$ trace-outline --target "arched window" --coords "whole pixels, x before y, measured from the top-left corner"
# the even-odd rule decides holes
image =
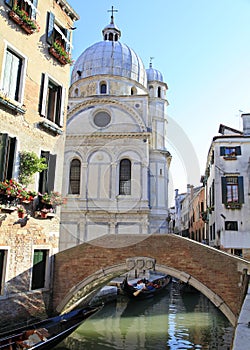
[[[131,161],[128,159],[124,159],[120,161],[119,178],[119,195],[130,195],[131,193]]]
[[[70,166],[69,185],[69,194],[80,194],[80,179],[81,169],[80,171],[81,166],[81,162],[77,159],[73,159],[71,162]]]
[[[107,92],[107,87],[106,83],[102,82],[100,85],[100,93],[102,94],[106,94]]]
[[[161,87],[158,87],[158,96],[160,99],[161,95]]]
[[[133,87],[131,89],[131,95],[136,95],[137,90],[135,89],[137,88]]]

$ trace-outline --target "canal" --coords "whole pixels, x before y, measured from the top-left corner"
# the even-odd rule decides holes
[[[199,293],[181,293],[176,283],[172,283],[171,287],[163,294],[147,300],[136,301],[129,301],[125,296],[119,296],[116,302],[108,304],[98,313],[84,323],[69,337],[62,343],[55,348],[58,350],[93,350],[153,350],[198,349],[229,350],[233,335],[233,328],[225,317],[206,297]]]

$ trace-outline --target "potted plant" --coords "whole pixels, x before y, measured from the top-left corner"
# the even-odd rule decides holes
[[[20,6],[14,5],[11,11],[9,11],[9,17],[15,22],[20,25],[23,30],[25,30],[26,33],[31,34],[36,31],[39,31],[39,27],[35,20],[29,17],[28,13],[24,10],[19,7]]]
[[[52,209],[49,209],[45,207],[43,209],[42,208],[40,212],[41,214],[42,219],[43,218],[47,218],[47,214],[52,211],[50,210]]]
[[[52,55],[60,61],[60,63],[64,65],[68,63],[68,64],[72,64],[73,62],[73,61],[70,56],[69,52],[66,51],[63,44],[59,41],[61,40],[57,40],[53,42],[53,44],[49,49],[50,54]]]
[[[20,218],[24,218],[26,212],[24,207],[21,205],[20,205],[17,210],[18,212],[18,217]]]
[[[33,152],[23,151],[19,154],[20,158],[19,175],[19,179],[20,183],[26,186],[31,182],[31,177],[37,172],[42,172],[42,171],[47,169],[46,159],[38,157],[36,153]]]

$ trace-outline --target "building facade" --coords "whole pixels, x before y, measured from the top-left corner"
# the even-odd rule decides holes
[[[250,258],[250,205],[249,201],[250,185],[250,114],[242,114],[243,124],[243,132],[221,125],[219,129],[220,136],[215,136],[211,144],[207,159],[206,176],[206,187],[208,223],[208,230],[209,244],[230,253],[241,256],[248,259]]]
[[[79,17],[65,0],[1,0],[0,29],[0,191],[1,210],[0,217],[0,288],[1,314],[7,315],[11,318],[18,317],[28,318],[49,308],[49,301],[52,255],[58,251],[59,231],[59,211],[50,215],[50,219],[43,220],[41,216],[43,207],[38,193],[61,192],[64,152],[67,98],[70,68],[71,35],[74,22]],[[22,155],[26,152],[29,156],[34,155],[39,159],[43,157],[46,165],[43,171],[32,173],[28,181],[20,183],[21,173],[20,168],[24,169]],[[17,207],[25,211],[25,218],[19,218]],[[28,162],[27,157],[25,167]]]
[[[62,220],[60,236],[60,249],[65,249],[105,234],[113,235],[122,233],[146,234],[154,232],[167,232],[168,202],[168,173],[171,157],[166,147],[167,115],[167,101],[166,97],[167,87],[160,72],[151,66],[146,70],[140,57],[128,46],[120,42],[121,32],[114,22],[113,15],[111,21],[103,30],[103,40],[87,48],[77,60],[73,68],[69,98],[65,152],[63,193],[67,198],[67,204],[62,209]]]

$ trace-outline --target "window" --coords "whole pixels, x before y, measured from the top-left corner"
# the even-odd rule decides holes
[[[227,147],[223,146],[221,147],[220,148],[220,156],[224,156],[224,158],[230,158],[235,157],[239,155],[241,155],[241,147],[239,146],[231,147]]]
[[[243,254],[242,249],[231,249],[231,254],[233,254],[240,257],[243,257]]]
[[[16,143],[16,138],[9,137],[9,135],[4,133],[2,135],[0,132],[0,181],[10,180],[13,176],[14,164],[15,157]]]
[[[243,177],[241,176],[229,176],[227,177],[223,177],[221,178],[222,184],[222,203],[226,204],[233,203],[244,203],[244,196]]]
[[[129,159],[122,159],[120,163],[119,185],[119,194],[122,195],[130,195],[131,193],[131,163]]]
[[[5,3],[11,7],[11,8],[15,5],[19,7],[20,9],[25,11],[28,14],[29,18],[36,19],[37,7],[38,0],[5,0]]]
[[[7,250],[0,249],[0,294],[3,295],[4,293],[4,286],[6,270],[7,252]]]
[[[43,288],[45,287],[46,269],[47,262],[48,250],[34,250],[33,264],[32,275],[32,279],[31,288],[32,290],[36,289]]]
[[[102,94],[106,94],[107,92],[107,87],[106,83],[101,83],[100,86],[100,93]]]
[[[236,231],[238,231],[238,222],[236,221],[225,221],[225,230]]]
[[[56,165],[56,155],[51,154],[50,152],[42,151],[41,153],[41,157],[46,159],[46,162],[48,166],[48,168],[40,173],[39,184],[39,192],[42,193],[46,192],[50,192],[54,190],[55,173]]]
[[[10,98],[16,101],[20,102],[21,100],[21,78],[23,66],[23,58],[21,57],[9,48],[8,47],[6,51],[5,64],[3,78],[3,83],[2,88],[4,93]]]
[[[77,159],[73,159],[71,162],[70,167],[69,186],[69,194],[80,194],[80,182],[81,166],[81,162]]]
[[[40,110],[41,115],[52,122],[61,127],[63,126],[64,114],[64,106],[65,92],[65,88],[61,85],[56,82],[45,73],[43,76],[42,92],[41,101],[41,112]]]
[[[105,111],[98,111],[94,116],[94,124],[98,127],[104,127],[108,126],[111,120],[111,116]]]
[[[157,91],[158,97],[159,98],[161,98],[161,87],[158,87]]]
[[[51,12],[48,13],[47,32],[47,42],[52,46],[54,42],[58,42],[64,48],[66,52],[70,52],[70,36],[71,34],[69,30],[60,26],[60,25],[56,23],[55,19],[55,15]]]

